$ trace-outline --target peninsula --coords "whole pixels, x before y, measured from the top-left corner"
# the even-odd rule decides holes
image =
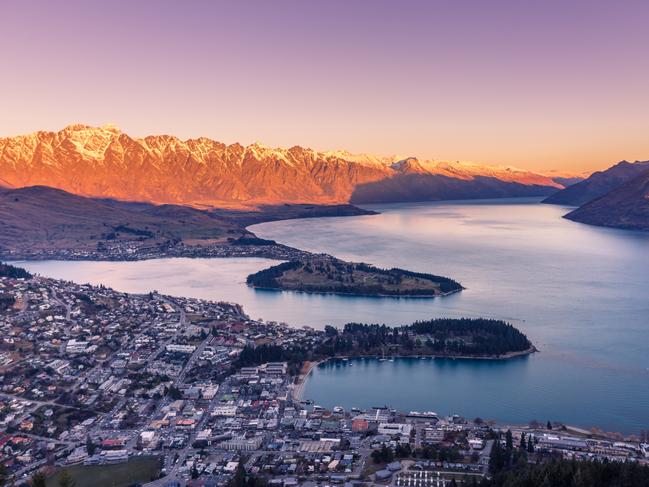
[[[482,359],[507,359],[533,353],[538,350],[521,331],[505,321],[482,318],[438,318],[401,326],[391,327],[387,325],[348,323],[341,330],[328,325],[317,341],[304,341],[300,343],[292,343],[283,346],[269,343],[258,346],[246,346],[238,357],[238,366],[253,366],[268,362],[285,361],[293,365],[292,369],[298,371],[305,362],[317,362],[335,358],[370,357],[423,357]]]
[[[376,296],[412,296],[427,297],[442,296],[462,290],[462,286],[450,278],[398,269],[382,269],[365,264],[346,262],[327,254],[316,254],[283,245],[275,241],[259,238],[245,227],[250,224],[281,219],[334,216],[369,215],[376,213],[349,205],[300,205],[268,206],[255,211],[229,210],[211,211],[173,205],[158,205],[86,198],[48,187],[33,187],[16,190],[0,190],[0,258],[8,260],[77,260],[130,261],[172,257],[208,258],[221,257],[258,257],[288,261],[247,277],[248,285],[259,288],[310,292]]]

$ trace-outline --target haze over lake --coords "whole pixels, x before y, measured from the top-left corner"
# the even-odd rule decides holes
[[[375,216],[278,221],[250,227],[259,236],[309,251],[329,253],[345,260],[362,261],[384,267],[399,267],[453,277],[467,287],[466,291],[444,298],[361,298],[252,290],[245,286],[245,275],[276,263],[263,259],[166,259],[136,262],[32,262],[19,264],[47,276],[103,284],[128,292],[144,292],[155,289],[164,293],[239,302],[252,317],[310,326],[340,325],[350,321],[406,324],[415,320],[440,316],[483,316],[507,320],[526,333],[542,352],[528,358],[494,362],[475,361],[409,360],[391,362],[355,361],[355,366],[330,364],[315,370],[304,394],[324,406],[366,407],[387,404],[405,410],[428,410],[520,422],[550,419],[626,432],[649,428],[649,234],[584,226],[561,218],[567,208],[539,204],[536,199],[478,201],[388,205],[374,208],[382,213]]]

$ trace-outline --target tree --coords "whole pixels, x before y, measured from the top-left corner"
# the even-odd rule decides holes
[[[76,483],[67,470],[63,470],[60,476],[59,475],[58,486],[61,487],[76,487]]]
[[[182,394],[180,390],[176,387],[172,385],[171,385],[168,390],[169,396],[174,400],[178,400],[182,398]]]
[[[552,425],[550,421],[548,419],[546,426],[546,427],[548,430],[552,430]]]
[[[335,327],[328,325],[326,325],[325,328],[325,334],[330,337],[338,335],[338,331]]]
[[[0,485],[5,485],[8,476],[7,473],[6,467],[4,463],[5,462],[0,462]]]
[[[236,468],[235,473],[233,477],[229,483],[229,487],[246,487],[246,473],[245,469],[241,463],[239,463]]]
[[[525,433],[523,432],[521,436],[520,445],[520,449],[525,450],[527,450],[527,446]]]
[[[394,459],[394,454],[391,448],[389,448],[385,445],[383,445],[380,450],[374,450],[371,455],[374,462],[378,464],[381,463],[391,463]]]
[[[93,456],[95,454],[96,450],[96,446],[93,442],[89,434],[86,439],[86,449],[89,456]]]
[[[527,452],[529,453],[533,453],[534,451],[534,442],[532,438],[533,437],[530,437],[527,442]]]
[[[30,482],[29,480],[29,485],[32,487],[46,487],[46,480],[44,474],[40,472],[37,472],[32,476]]]
[[[395,456],[398,458],[406,458],[410,456],[411,454],[411,448],[409,443],[405,443],[405,444],[398,443],[395,449]]]
[[[494,442],[489,462],[489,466],[490,472],[494,475],[500,473],[505,466],[508,460],[508,455],[503,449],[500,442],[500,437]]]
[[[508,429],[506,433],[506,446],[507,450],[512,450],[513,448],[513,439],[512,435],[511,430]]]

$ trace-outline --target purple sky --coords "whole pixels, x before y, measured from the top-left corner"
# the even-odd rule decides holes
[[[649,159],[649,1],[390,1],[188,1],[89,1],[41,2],[0,0],[1,69],[0,74],[0,137],[42,129],[57,130],[70,123],[116,124],[135,137],[162,132],[187,137],[207,136],[227,143],[260,141],[269,145],[301,145],[323,150],[335,149],[514,165],[535,169],[585,170],[604,167],[620,159]]]

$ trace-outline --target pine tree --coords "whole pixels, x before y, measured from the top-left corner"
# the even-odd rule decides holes
[[[93,456],[95,454],[96,450],[96,446],[93,442],[89,434],[86,439],[86,449],[89,456]]]
[[[511,432],[512,431],[508,429],[506,433],[506,446],[507,450],[512,450],[513,448],[513,437]]]
[[[533,453],[534,451],[534,443],[532,437],[530,437],[527,442],[527,452],[529,453]]]

